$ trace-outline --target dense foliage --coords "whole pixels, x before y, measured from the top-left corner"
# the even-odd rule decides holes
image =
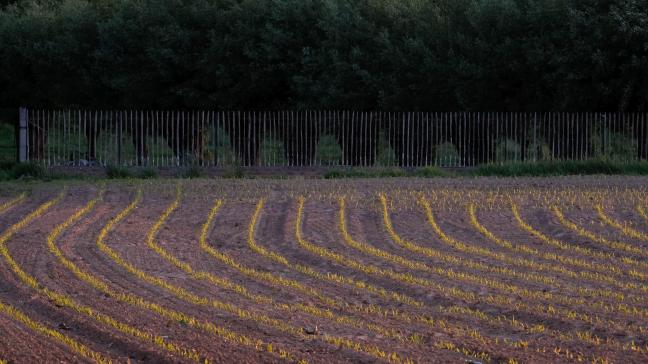
[[[167,108],[193,108],[197,107],[263,109],[294,108],[337,108],[403,110],[645,110],[648,102],[648,0],[98,0],[2,1],[0,15],[0,105],[5,107],[74,105]]]

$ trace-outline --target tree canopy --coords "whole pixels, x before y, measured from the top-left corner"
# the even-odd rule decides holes
[[[93,0],[5,1],[0,1],[0,106],[54,106],[253,109],[308,108],[312,109],[455,110],[531,111],[536,110],[645,110],[648,105],[648,0]]]

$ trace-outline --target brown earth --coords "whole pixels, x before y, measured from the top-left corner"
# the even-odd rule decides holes
[[[143,337],[96,320],[94,316],[60,305],[44,295],[45,288],[124,325],[196,353],[212,362],[277,362],[303,360],[318,363],[395,361],[430,362],[600,362],[637,363],[648,362],[648,279],[630,272],[648,275],[648,265],[627,265],[622,256],[644,263],[648,254],[619,251],[588,240],[560,223],[549,208],[559,204],[567,218],[592,232],[645,250],[647,242],[621,234],[619,230],[600,221],[593,207],[598,200],[606,205],[608,215],[640,231],[648,232],[648,224],[634,210],[638,202],[646,206],[648,179],[636,177],[574,178],[544,179],[485,179],[269,180],[210,180],[91,183],[71,181],[63,200],[19,230],[4,243],[12,260],[39,283],[39,290],[28,287],[3,257],[0,263],[0,302],[22,312],[34,321],[80,343],[115,362],[191,362],[190,358]],[[12,363],[93,361],[60,340],[32,330],[12,316],[0,310],[0,359]],[[61,183],[0,186],[0,204],[25,191],[29,196],[21,203],[0,213],[0,235],[62,190]],[[51,231],[81,209],[104,188],[104,198],[59,235],[54,244],[73,265],[107,287],[111,294],[78,277],[48,249],[47,238]],[[557,249],[519,227],[511,211],[510,201],[517,203],[524,221],[552,239],[614,255],[609,259]],[[104,243],[119,255],[119,262],[100,250],[96,240],[104,226],[132,202],[140,189],[143,197],[135,209],[107,233]],[[199,246],[200,231],[217,198],[223,202],[209,230],[207,244],[234,261],[228,265],[207,253]],[[394,233],[409,243],[438,252],[432,256],[402,246],[387,232],[378,195],[386,192]],[[249,243],[251,221],[260,198],[267,198],[252,233],[255,244],[285,259],[283,264],[251,250]],[[339,197],[346,198],[346,223],[350,239],[378,250],[356,249],[345,240],[339,225]],[[301,219],[304,240],[328,253],[314,253],[300,245],[295,232],[300,195],[306,198]],[[474,202],[478,222],[498,239],[535,251],[516,250],[495,241],[472,225],[466,206]],[[422,196],[430,202],[440,230],[464,248],[448,243],[431,226],[419,201]],[[250,339],[248,344],[210,332],[199,325],[209,323]],[[147,234],[160,222],[154,242],[168,254],[164,257],[147,245]],[[594,268],[585,268],[549,258],[553,254],[594,264]],[[163,212],[174,202],[177,182],[183,193],[176,209],[162,222]],[[197,324],[164,316],[159,310],[170,310],[193,318]],[[618,266],[621,271],[596,277],[598,264]],[[229,286],[210,281],[206,276],[226,281]],[[140,301],[140,305],[124,299],[125,294]],[[299,266],[311,269],[312,275],[299,270]],[[124,268],[129,263],[139,274]],[[410,303],[393,297],[409,297]]]

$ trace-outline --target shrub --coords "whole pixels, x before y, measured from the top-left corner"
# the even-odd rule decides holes
[[[530,143],[527,148],[526,159],[532,161],[548,161],[553,160],[553,157],[551,149],[546,143],[540,141],[536,143]]]
[[[597,126],[592,132],[590,140],[593,153],[595,158],[600,159],[608,159],[622,161],[628,161],[636,159],[637,153],[637,140],[620,133],[606,131],[602,137],[600,127]]]
[[[12,177],[9,171],[4,170],[0,169],[0,181],[4,181],[12,179]]]
[[[46,175],[43,167],[38,164],[31,162],[21,163],[14,164],[10,171],[11,177],[15,179],[22,178],[42,178]]]
[[[521,160],[521,148],[519,144],[513,140],[509,139],[505,139],[497,143],[496,150],[496,161],[500,163],[506,162],[517,161]]]
[[[318,142],[316,149],[315,159],[325,166],[339,165],[341,162],[343,154],[342,150],[340,146],[337,142],[335,135],[326,134],[321,136]]]
[[[476,171],[476,175],[487,176],[500,176],[504,177],[527,176],[546,176],[569,175],[586,175],[601,174],[610,175],[614,174],[635,175],[648,175],[648,162],[635,162],[627,163],[606,159],[593,159],[581,161],[543,161],[535,163],[529,162],[512,162],[501,164],[491,164],[479,166]]]
[[[407,175],[403,169],[399,168],[375,168],[377,169],[369,168],[370,169],[362,168],[353,168],[346,170],[337,170],[328,172],[324,176],[325,179],[352,178],[370,178],[393,177],[402,177]]]
[[[435,165],[442,167],[456,167],[461,164],[461,160],[457,149],[454,144],[449,142],[446,142],[436,146],[435,151]]]
[[[114,166],[107,166],[106,169],[106,174],[109,179],[117,179],[132,178],[133,176],[132,172],[128,169],[126,167]]]
[[[147,179],[153,179],[158,177],[158,174],[156,170],[152,168],[143,168],[145,169],[140,169],[136,174],[136,178]]]
[[[15,161],[16,157],[16,149],[14,137],[14,126],[10,124],[4,124],[0,119],[0,163]]]
[[[280,140],[272,138],[265,138],[261,141],[259,155],[261,165],[267,166],[280,165],[286,165],[287,163],[283,142]]]
[[[242,168],[238,166],[235,167],[229,168],[228,168],[222,176],[222,178],[233,179],[241,179],[246,177]]]
[[[191,166],[183,171],[181,174],[181,177],[191,179],[195,178],[199,178],[203,176],[203,171],[200,167],[196,166]]]
[[[611,133],[608,148],[608,150],[605,154],[605,157],[614,160],[625,161],[634,160],[637,155],[637,141],[634,139],[620,133]]]
[[[208,159],[217,161],[218,165],[234,165],[239,164],[239,160],[233,151],[232,145],[230,141],[230,135],[221,128],[219,127],[215,129],[210,127],[207,137],[206,135],[208,149],[204,153]]]
[[[431,178],[432,177],[441,177],[446,176],[446,173],[439,169],[440,168],[432,167],[424,167],[422,168],[416,169],[413,173],[414,176],[419,177]]]
[[[354,168],[342,170],[336,170],[328,172],[324,176],[325,179],[354,178],[373,178],[396,177],[427,177],[425,178],[445,176],[447,174],[435,167],[428,167],[407,171],[401,168],[393,167],[395,168]]]
[[[0,161],[0,170],[10,171],[16,164],[16,162],[12,161]]]
[[[385,134],[385,131],[381,130],[379,134],[377,149],[378,153],[377,154],[376,166],[395,166],[397,163],[396,158],[396,154],[394,150],[391,146]]]

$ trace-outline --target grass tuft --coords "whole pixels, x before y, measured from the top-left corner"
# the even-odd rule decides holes
[[[4,180],[23,179],[47,179],[51,177],[46,172],[43,167],[38,164],[29,162],[27,163],[13,163],[5,162],[0,165],[0,181]]]
[[[191,179],[198,178],[202,177],[204,173],[202,169],[196,166],[191,166],[182,172],[181,177],[184,178]]]
[[[427,167],[410,170],[408,170],[401,168],[393,167],[391,168],[354,168],[343,170],[334,170],[329,172],[324,175],[325,180],[326,179],[357,178],[373,178],[396,177],[423,177],[427,178],[448,176],[449,173],[435,167]]]
[[[494,176],[507,177],[530,176],[549,176],[572,175],[648,175],[648,161],[625,162],[602,159],[592,159],[581,161],[554,161],[526,162],[510,162],[502,164],[488,164],[477,167],[475,174],[479,176]]]
[[[128,169],[124,167],[114,166],[110,166],[106,167],[106,174],[107,178],[112,179],[120,179],[131,178],[133,177],[133,173]]]
[[[154,179],[158,177],[158,173],[155,169],[151,168],[145,168],[141,169],[135,174],[136,178],[145,179]]]

